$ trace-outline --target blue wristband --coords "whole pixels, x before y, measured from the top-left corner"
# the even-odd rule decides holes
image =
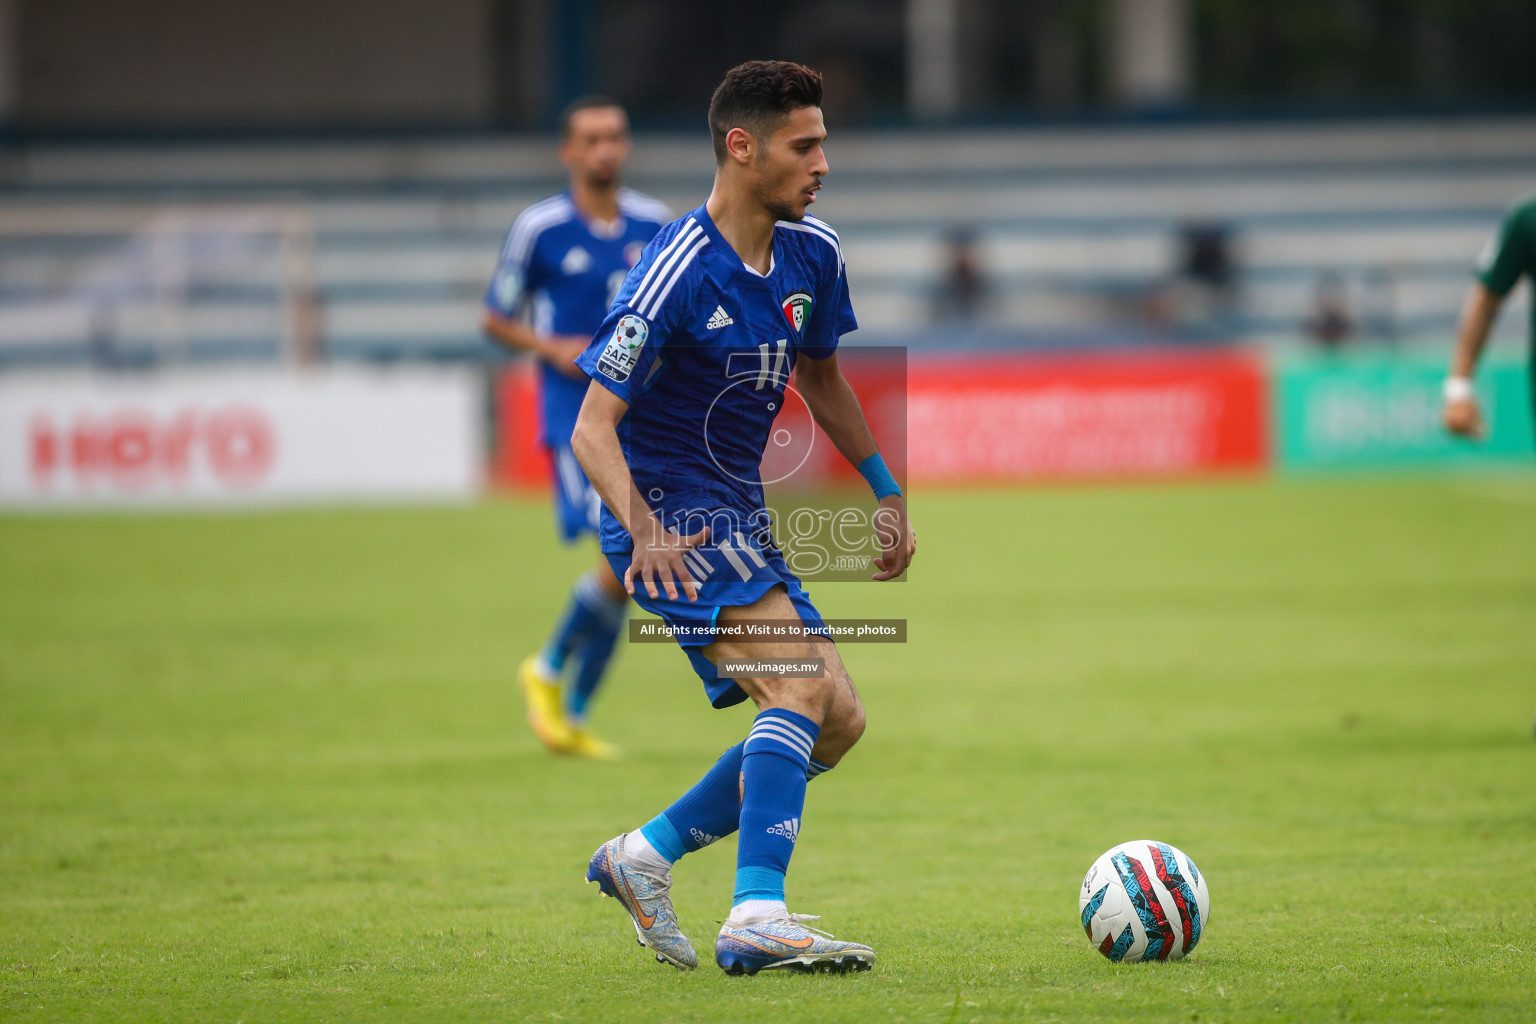
[[[871,487],[877,500],[892,495],[901,495],[902,492],[896,480],[889,470],[881,454],[877,452],[861,462],[857,469]]]

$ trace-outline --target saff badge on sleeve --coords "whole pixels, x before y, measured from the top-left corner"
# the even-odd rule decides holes
[[[646,321],[637,315],[626,314],[618,321],[613,335],[598,358],[597,367],[599,372],[618,383],[627,381],[636,367],[641,351],[648,340],[649,326]]]

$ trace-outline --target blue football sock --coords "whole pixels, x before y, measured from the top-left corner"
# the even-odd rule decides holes
[[[740,779],[743,744],[739,743],[724,752],[707,774],[677,801],[640,830],[650,844],[670,863],[737,831],[740,813]]]
[[[578,662],[574,675],[565,691],[565,704],[570,720],[579,724],[585,720],[588,705],[603,679],[625,621],[628,601],[626,597],[614,598],[601,588],[592,574],[587,574],[578,583],[573,596],[588,616],[587,626],[579,635],[577,651]]]
[[[807,770],[807,781],[812,780],[821,774],[831,770],[836,765],[827,765],[813,758],[809,760]]]
[[[743,797],[739,822],[738,861],[733,905],[748,900],[784,900],[784,880],[801,824],[811,751],[819,734],[819,726],[805,716],[780,708],[769,708],[758,715],[744,745],[742,761]]]
[[[558,675],[564,671],[567,658],[576,647],[585,631],[594,623],[591,613],[579,597],[583,584],[588,578],[584,574],[573,587],[564,610],[541,653],[541,659],[549,670]]]
[[[616,617],[622,625],[625,603],[611,600],[598,583],[593,572],[588,572],[580,577],[573,586],[565,608],[541,653],[541,658],[550,671],[558,674],[564,671],[568,657],[586,642],[589,637],[602,634],[610,629],[610,624]]]

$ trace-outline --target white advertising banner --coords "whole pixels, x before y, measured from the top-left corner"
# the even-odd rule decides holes
[[[298,501],[468,499],[480,491],[483,472],[483,429],[478,381],[472,370],[391,370],[332,369],[304,372],[226,369],[215,372],[179,372],[155,375],[0,376],[0,505],[14,507],[274,503]]]

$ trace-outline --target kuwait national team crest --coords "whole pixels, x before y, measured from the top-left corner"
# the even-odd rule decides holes
[[[781,308],[788,322],[796,332],[802,331],[804,323],[808,317],[812,304],[812,297],[806,292],[795,292],[782,301]]]

